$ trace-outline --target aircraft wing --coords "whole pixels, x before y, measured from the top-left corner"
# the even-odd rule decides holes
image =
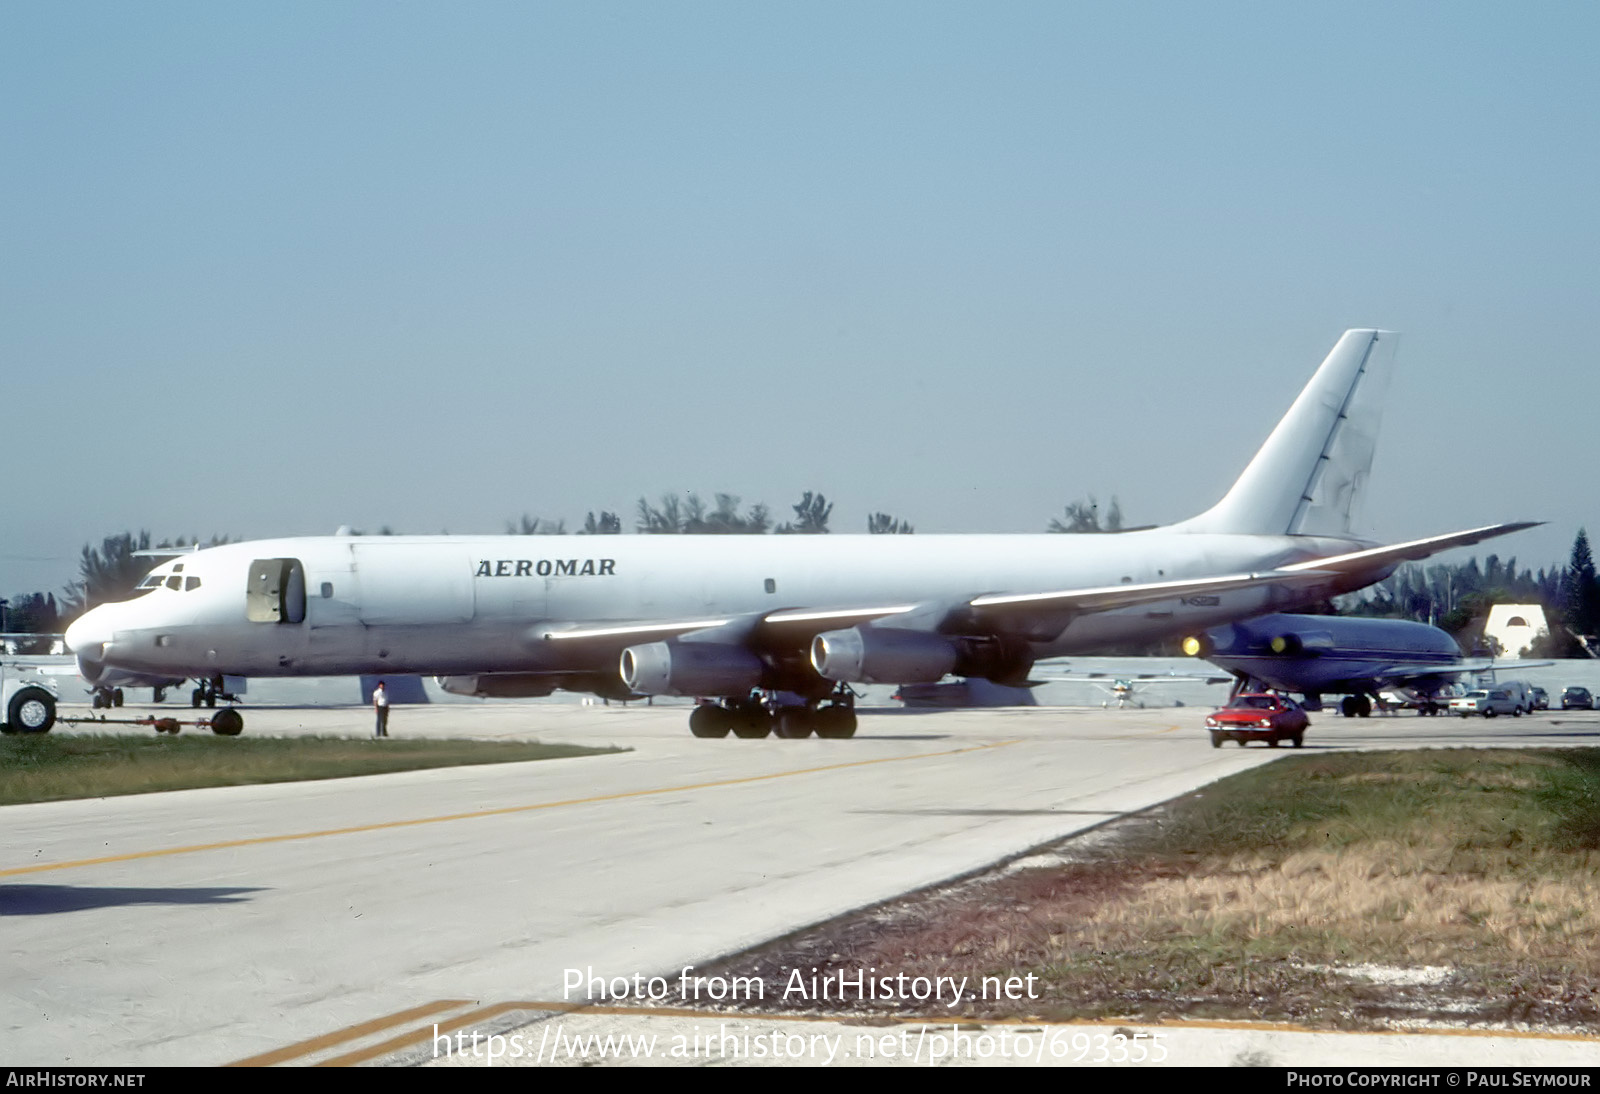
[[[1468,673],[1521,671],[1525,669],[1551,667],[1555,661],[1502,660],[1479,659],[1464,661],[1452,671]]]
[[[1141,686],[1169,683],[1190,683],[1203,682],[1209,684],[1230,683],[1234,678],[1230,675],[1218,674],[1166,672],[1154,673],[1093,671],[1089,672],[1074,671],[1070,666],[1070,660],[1065,658],[1049,658],[1036,661],[1028,673],[1033,682],[1059,681],[1099,683],[1106,680],[1123,681]]]
[[[1386,665],[1371,674],[1371,678],[1377,687],[1402,686],[1410,681],[1426,677],[1453,676],[1468,672],[1479,671],[1472,667],[1472,662],[1463,662],[1452,664],[1443,664],[1436,662],[1417,662],[1413,663],[1395,663]]]
[[[1361,679],[1370,679],[1376,688],[1403,687],[1415,681],[1432,677],[1450,677],[1475,674],[1483,672],[1504,672],[1532,668],[1547,667],[1555,663],[1550,661],[1495,661],[1487,659],[1474,659],[1448,663],[1422,661],[1414,662],[1396,662],[1385,665],[1369,674],[1363,674]]]
[[[1207,684],[1231,683],[1234,679],[1231,675],[1209,674],[1179,674],[1175,673],[1122,675],[1111,673],[1095,672],[1078,678],[1093,680],[1108,679],[1127,682],[1141,687],[1167,683],[1186,683],[1203,682]],[[1061,679],[1071,679],[1075,678],[1068,675]]]
[[[1536,526],[1539,521],[1495,525],[1279,566],[1275,569],[1189,579],[1020,593],[987,593],[949,604],[905,603],[827,607],[792,607],[759,614],[719,616],[674,620],[637,620],[541,628],[533,637],[553,642],[585,642],[620,647],[693,635],[692,641],[789,645],[804,637],[897,616],[916,617],[915,629],[928,629],[929,612],[940,618],[965,615],[983,629],[1028,631],[1027,621],[1038,621],[1051,638],[1073,617],[1200,595],[1271,586],[1316,585],[1344,572],[1379,568]]]
[[[1278,568],[1280,572],[1316,571],[1333,572],[1377,568],[1387,564],[1421,560],[1446,550],[1476,544],[1482,541],[1537,526],[1544,522],[1513,522],[1383,546],[1285,565]]]
[[[1239,589],[1289,584],[1315,584],[1329,576],[1313,563],[1297,565],[1292,571],[1287,568],[1203,578],[1138,584],[1131,583],[1082,589],[1020,594],[987,594],[968,601],[970,607],[986,615],[997,614],[1009,609],[1028,609],[1084,614],[1111,610],[1184,597]]]
[[[1018,594],[984,594],[950,606],[950,610],[972,610],[990,618],[1013,613],[1085,614],[1210,593],[1271,585],[1314,584],[1327,579],[1328,574],[1307,565],[1293,571],[1275,570],[1182,580]],[[730,637],[741,636],[759,627],[793,628],[795,633],[817,633],[899,615],[925,612],[931,605],[902,603],[859,607],[781,609],[755,616],[728,616],[668,621],[654,620],[624,621],[599,625],[543,629],[538,636],[548,641],[657,640],[725,628]]]

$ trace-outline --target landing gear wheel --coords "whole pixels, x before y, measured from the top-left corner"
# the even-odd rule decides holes
[[[119,708],[124,705],[124,696],[122,688],[115,688],[112,693],[112,706]]]
[[[1368,696],[1363,695],[1355,697],[1357,701],[1357,715],[1362,718],[1366,718],[1370,716],[1373,708],[1371,700]]]
[[[818,737],[828,739],[846,739],[854,736],[857,726],[857,718],[852,708],[839,705],[831,705],[817,709],[815,717],[816,732]]]
[[[1341,701],[1340,708],[1343,717],[1350,718],[1357,717],[1360,709],[1356,696],[1347,696]]]
[[[785,708],[776,715],[776,735],[783,739],[800,739],[809,738],[818,727],[817,723],[810,711],[803,708]]]
[[[242,716],[236,709],[230,707],[222,710],[211,718],[211,727],[213,732],[218,735],[235,736],[242,732],[244,724]],[[174,735],[178,730],[174,729]]]
[[[101,709],[108,705],[106,697],[101,689],[97,689],[92,693],[91,702],[92,709]]]
[[[689,720],[690,731],[696,738],[719,738],[726,737],[732,728],[732,713],[720,706],[703,704],[698,706],[691,713]]]
[[[757,709],[735,712],[732,730],[735,736],[744,739],[758,739],[768,737],[773,731],[775,718],[764,709]]]
[[[45,733],[53,726],[55,719],[55,698],[50,692],[42,688],[30,686],[19,689],[12,697],[7,707],[6,731],[14,733]]]
[[[197,709],[201,707],[204,701],[204,692],[202,688],[197,688],[192,692],[191,699],[191,704],[193,708]]]

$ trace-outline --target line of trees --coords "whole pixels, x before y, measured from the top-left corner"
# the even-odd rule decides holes
[[[22,634],[57,634],[81,614],[97,605],[129,599],[144,576],[161,560],[141,552],[220,545],[229,541],[228,537],[212,535],[209,539],[185,536],[164,540],[152,545],[150,532],[127,532],[105,537],[98,546],[86,543],[80,555],[78,579],[66,585],[59,601],[52,592],[33,592],[9,597],[5,602],[4,632]],[[17,650],[22,653],[47,653],[42,644],[25,645]]]
[[[726,493],[715,493],[710,504],[696,492],[662,495],[655,505],[641,496],[635,509],[634,531],[639,534],[824,534],[831,532],[829,525],[833,506],[822,493],[807,491],[793,507],[794,519],[775,524],[767,505],[759,503],[741,509],[741,497]],[[525,514],[519,520],[506,523],[508,534],[567,535],[565,520],[552,521]],[[622,518],[615,512],[602,510],[597,514],[590,510],[578,534],[622,534]],[[910,533],[914,530],[911,524],[880,512],[868,515],[868,533]]]
[[[1344,614],[1413,620],[1433,624],[1457,637],[1469,649],[1492,605],[1502,603],[1539,604],[1544,608],[1550,633],[1528,649],[1531,657],[1586,657],[1586,640],[1600,633],[1600,587],[1586,530],[1579,530],[1567,565],[1537,570],[1519,569],[1514,556],[1502,562],[1497,553],[1488,555],[1481,566],[1475,557],[1462,564],[1405,564],[1383,581],[1342,599],[1337,608]]]

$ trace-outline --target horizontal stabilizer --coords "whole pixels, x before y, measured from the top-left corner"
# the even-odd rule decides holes
[[[1281,566],[1280,571],[1316,571],[1327,572],[1372,571],[1405,561],[1418,561],[1447,550],[1476,544],[1485,540],[1538,526],[1543,522],[1515,522],[1487,526],[1475,529],[1373,548]]]

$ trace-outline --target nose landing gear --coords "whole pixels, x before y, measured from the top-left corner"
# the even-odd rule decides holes
[[[197,709],[203,705],[209,708],[214,708],[219,698],[226,702],[238,702],[238,697],[224,691],[223,677],[217,676],[209,679],[201,679],[191,695],[191,706]]]

